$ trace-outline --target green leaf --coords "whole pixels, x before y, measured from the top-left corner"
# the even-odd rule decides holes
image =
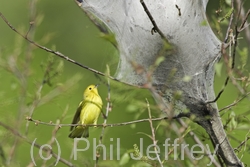
[[[248,50],[245,46],[243,49],[238,51],[240,56],[241,65],[242,69],[244,68],[247,63],[248,57]]]
[[[108,41],[114,45],[115,46],[117,46],[117,42],[115,36],[116,35],[111,33],[109,34],[102,33],[101,32],[100,37]]]
[[[231,130],[236,129],[236,128],[238,124],[236,120],[236,116],[234,112],[232,111],[229,116],[230,122],[230,126]]]
[[[186,129],[182,135],[183,138],[192,130],[190,126],[189,125],[187,129],[186,127]]]
[[[204,20],[199,24],[202,26],[207,26],[208,24],[206,20]]]
[[[133,167],[152,167],[152,165],[145,162],[139,161],[132,166]]]
[[[131,129],[135,129],[136,128],[136,124],[132,124],[130,125]]]
[[[184,83],[185,82],[189,82],[192,78],[191,76],[185,75],[183,78]]]
[[[63,72],[64,64],[65,63],[61,60],[59,60],[56,71],[60,74]]]
[[[231,1],[233,0],[225,0],[225,3],[230,6],[231,5]]]
[[[226,15],[219,20],[217,21],[220,22],[221,22],[226,19],[230,18],[231,14],[234,12],[234,8],[231,8],[226,14]]]
[[[218,76],[221,77],[221,73],[222,65],[224,64],[220,63],[216,63],[214,67],[215,67],[215,71]]]
[[[126,108],[127,112],[132,113],[138,111],[138,106],[133,104],[129,104],[129,106],[128,104]]]
[[[119,166],[122,166],[128,163],[130,159],[130,157],[128,153],[127,152],[123,154],[120,161],[119,162]]]
[[[165,59],[165,57],[161,56],[157,58],[155,62],[155,65],[156,67],[160,65]]]
[[[178,90],[179,91],[174,92],[174,98],[175,100],[179,100],[182,96],[182,91]]]

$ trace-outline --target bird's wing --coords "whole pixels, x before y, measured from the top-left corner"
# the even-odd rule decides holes
[[[72,124],[77,124],[79,122],[80,118],[81,111],[84,104],[83,105],[83,101],[81,101],[77,109],[73,119]],[[72,126],[71,125],[70,130],[73,130],[74,127]]]

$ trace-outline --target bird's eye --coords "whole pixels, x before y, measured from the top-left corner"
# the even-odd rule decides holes
[[[93,89],[91,88],[90,86],[89,90]]]

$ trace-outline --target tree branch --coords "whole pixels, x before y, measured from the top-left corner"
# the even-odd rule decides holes
[[[0,11],[0,16],[9,27],[10,28],[19,35],[30,43],[41,49],[45,51],[53,54],[65,60],[78,66],[94,73],[103,76],[105,76],[115,81],[117,81],[121,83],[123,83],[127,85],[138,87],[139,86],[132,85],[128,83],[121,81],[111,76],[108,76],[101,72],[99,72],[99,71],[82,64],[72,59],[67,56],[66,56],[58,51],[55,51],[41,45],[40,45],[37,43],[28,38],[27,36],[22,34],[13,27],[4,16]]]
[[[163,165],[161,161],[160,157],[158,153],[157,146],[157,141],[155,135],[155,130],[153,126],[152,119],[151,111],[149,103],[147,99],[146,99],[148,111],[149,118],[149,122],[151,130],[151,134],[152,134],[151,138],[153,142],[155,154],[156,154],[157,160],[159,163],[161,167],[163,167]]]
[[[35,120],[30,117],[26,117],[26,119],[27,121],[34,122],[36,126],[40,125],[55,126],[63,127],[68,126],[66,127],[71,126],[82,126],[86,127],[84,126],[95,127],[93,126],[100,127],[107,127],[124,126],[129,125],[137,123],[147,122],[149,121],[149,117],[148,119],[143,119],[137,120],[126,122],[119,123],[107,124],[106,123],[102,124],[96,124],[98,125],[92,124],[86,124],[88,125],[84,124],[58,124],[50,122],[49,123],[38,120]],[[150,120],[155,121],[167,120],[170,118],[166,117],[161,117],[159,118],[153,118]],[[176,116],[170,119],[175,119],[183,117],[183,115],[179,115],[177,116]]]

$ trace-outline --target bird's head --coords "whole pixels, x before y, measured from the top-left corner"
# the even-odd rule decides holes
[[[97,85],[89,85],[85,90],[83,95],[84,97],[84,98],[92,96],[97,96],[95,95],[99,96],[97,87],[99,86]]]

